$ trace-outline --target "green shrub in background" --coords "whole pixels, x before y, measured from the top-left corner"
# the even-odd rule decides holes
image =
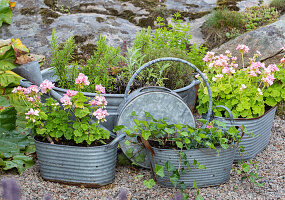
[[[205,54],[206,48],[202,46],[197,46],[196,44],[190,45],[191,34],[189,32],[190,28],[189,24],[183,24],[180,18],[180,14],[176,13],[171,22],[167,26],[163,18],[159,17],[157,19],[158,28],[152,31],[150,27],[147,29],[143,29],[138,33],[131,47],[124,45],[122,49],[116,48],[108,45],[104,36],[99,36],[93,56],[88,60],[86,65],[80,65],[71,62],[75,43],[73,38],[69,38],[63,45],[60,46],[53,30],[51,45],[52,59],[52,65],[55,69],[55,73],[59,78],[58,86],[73,89],[76,87],[72,84],[79,73],[83,73],[89,76],[90,85],[85,91],[90,92],[94,92],[93,86],[97,84],[105,85],[108,93],[123,93],[128,82],[134,72],[147,62],[154,59],[162,57],[176,57],[184,59],[192,63],[202,70],[205,64],[201,61]],[[180,63],[170,62],[162,62],[154,65],[151,68],[144,70],[134,83],[134,88],[141,87],[147,85],[156,85],[169,87],[171,89],[176,89],[188,85],[192,78],[193,69],[190,67]],[[67,67],[72,64],[75,67]]]
[[[273,7],[282,13],[285,12],[285,0],[272,0],[269,6],[272,7]]]
[[[206,38],[206,45],[210,50],[226,42],[231,39],[236,37],[248,31],[254,30],[259,27],[273,22],[277,20],[280,15],[279,11],[272,7],[260,6],[252,7],[247,8],[242,12],[233,11],[226,9],[220,9],[213,12],[205,22],[202,27],[202,31]]]

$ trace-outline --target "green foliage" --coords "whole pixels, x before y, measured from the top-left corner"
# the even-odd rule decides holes
[[[15,62],[19,56],[29,53],[29,50],[23,45],[19,39],[12,39],[8,40],[2,40],[0,46],[0,86],[1,96],[0,96],[2,100],[6,99],[7,103],[5,105],[3,101],[0,102],[1,111],[0,116],[0,126],[9,130],[15,129],[15,122],[17,118],[16,124],[18,128],[25,128],[25,124],[23,122],[23,102],[19,99],[14,96],[11,92],[14,86],[18,86],[20,81],[22,78],[18,75],[11,71],[10,70],[18,66]]]
[[[256,171],[258,170],[258,163],[251,160],[250,160],[246,162],[239,161],[239,166],[236,170],[238,174],[242,176],[241,180],[242,179],[243,180],[247,179],[250,183],[259,187],[261,187],[266,183],[260,183],[257,181],[263,177],[261,177],[259,176]]]
[[[267,24],[273,22],[277,20],[280,14],[279,12],[275,10],[276,9],[272,7],[258,6],[259,7],[254,7],[246,8],[243,15],[247,18],[246,19],[247,22],[245,26],[246,27],[246,31],[250,31],[255,29],[265,24]]]
[[[15,108],[16,107],[12,107],[4,106],[7,107],[3,110],[0,109],[0,127],[1,127],[5,129],[11,131],[9,130],[14,130],[16,127],[16,118],[17,112]],[[7,98],[0,96],[0,100],[5,99]],[[2,101],[0,104],[1,105]]]
[[[56,35],[55,29],[53,29],[52,34],[51,47],[50,45],[51,54],[52,60],[51,58],[51,63],[50,65],[55,68],[55,73],[54,75],[58,76],[58,80],[60,80],[60,82],[58,82],[59,86],[65,87],[70,84],[69,83],[69,79],[67,71],[67,66],[70,65],[70,62],[73,57],[75,45],[75,41],[73,37],[68,38],[64,43],[63,45],[59,45],[58,39]]]
[[[280,71],[275,72],[275,78],[276,78],[272,86],[270,86],[264,93],[265,98],[266,96],[266,104],[270,106],[275,106],[277,103],[285,101],[285,55],[278,66],[277,64],[277,66]]]
[[[213,12],[205,22],[202,27],[203,34],[207,37],[206,46],[212,49],[231,39],[236,37],[248,31],[254,30],[259,27],[273,22],[277,20],[280,15],[280,13],[271,7],[261,6],[256,7],[250,7],[241,12],[233,11],[226,9],[219,9]]]
[[[184,25],[180,19],[180,14],[176,13],[173,18],[171,24],[166,25],[163,18],[159,17],[156,19],[159,26],[154,32],[151,32],[151,28],[145,29],[138,33],[132,47],[124,46],[121,50],[108,45],[104,36],[99,36],[94,53],[87,61],[87,65],[77,65],[77,63],[72,64],[75,67],[66,67],[71,64],[74,40],[68,39],[61,49],[56,39],[55,33],[53,30],[51,45],[52,57],[52,62],[51,66],[55,66],[56,74],[59,78],[59,86],[72,89],[77,88],[73,83],[79,73],[84,73],[90,77],[90,85],[84,89],[88,92],[94,92],[94,84],[103,84],[109,92],[115,91],[121,93],[123,92],[129,80],[136,70],[140,68],[146,62],[162,57],[176,57],[187,60],[197,66],[198,68],[203,69],[204,65],[202,58],[205,54],[205,47],[194,44],[190,46],[191,35],[189,32],[190,28],[189,24]],[[135,87],[140,87],[146,85],[156,85],[169,87],[171,89],[175,89],[183,87],[187,85],[193,80],[192,75],[193,70],[190,66],[176,62],[167,62],[163,63],[158,63],[143,71],[138,78]]]
[[[238,12],[229,10],[227,9],[219,9],[215,11],[214,10],[211,16],[206,20],[205,25],[209,28],[213,28],[217,30],[222,29],[233,29],[231,28],[241,29],[245,26],[246,22],[245,16]]]
[[[17,169],[18,173],[21,173],[26,169],[32,166],[33,165],[33,161],[32,157],[29,156],[30,154],[35,152],[35,149],[33,141],[28,135],[27,133],[21,133],[14,130],[15,131],[8,131],[4,129],[0,128],[0,169],[5,170],[9,170],[15,168]]]
[[[284,66],[278,65],[279,69],[278,70],[273,67],[276,65],[270,65],[267,67],[262,63],[256,61],[259,55],[256,53],[247,66],[246,67],[243,61],[243,68],[238,69],[238,67],[232,59],[231,52],[226,55],[222,59],[220,55],[215,57],[211,52],[205,57],[208,67],[204,71],[208,78],[208,81],[211,87],[212,95],[214,101],[212,106],[223,105],[229,108],[232,112],[234,118],[242,117],[243,118],[251,118],[260,116],[264,114],[266,105],[270,106],[274,106],[280,101],[284,100]],[[197,109],[200,114],[207,113],[208,109],[208,103],[209,99],[208,92],[204,83],[201,83],[198,93],[198,104]],[[221,108],[214,109],[214,116],[226,117],[230,115]],[[277,79],[272,83],[265,82],[270,79],[273,81],[272,77]],[[230,69],[233,73],[226,72]],[[217,65],[214,63],[225,63]]]
[[[84,96],[81,90],[84,86],[83,83],[78,86],[80,92],[72,91],[67,91],[73,94],[65,94],[61,101],[63,104],[62,106],[55,100],[50,97],[46,99],[44,103],[39,100],[43,92],[36,92],[31,88],[38,88],[34,85],[26,89],[22,88],[16,91],[20,98],[24,99],[28,106],[26,111],[27,123],[27,128],[30,128],[35,136],[40,136],[39,138],[47,139],[49,142],[60,141],[66,142],[67,139],[73,141],[77,144],[81,144],[85,142],[90,145],[94,142],[97,144],[105,144],[105,140],[110,138],[109,131],[108,131],[100,127],[98,123],[105,121],[105,117],[109,114],[105,110],[102,110],[107,102],[104,97],[101,97],[101,91],[96,90],[97,96],[92,100],[93,104],[88,98]],[[95,115],[98,120],[94,123],[92,119]],[[96,112],[100,110],[99,115],[101,117],[97,117]]]
[[[180,160],[179,167],[174,166],[169,160],[163,165],[159,165],[155,164],[154,169],[154,173],[161,177],[165,177],[167,173],[169,180],[175,187],[179,186],[185,196],[185,200],[187,195],[183,191],[185,187],[184,183],[179,181],[181,176],[188,171],[191,173],[192,169],[198,169],[202,170],[207,168],[194,159],[192,163],[190,163],[184,151],[186,150],[202,148],[210,148],[218,151],[216,147],[220,147],[224,149],[230,148],[230,145],[234,145],[241,141],[241,137],[239,131],[234,127],[232,127],[226,132],[212,125],[217,121],[213,121],[207,128],[193,128],[188,125],[178,124],[167,124],[165,119],[154,119],[151,113],[145,112],[145,120],[133,119],[136,125],[133,128],[129,129],[123,126],[115,127],[115,130],[126,133],[130,138],[135,138],[139,136],[146,140],[159,142],[158,143],[159,148],[167,148],[179,150],[179,154]],[[152,179],[144,181],[144,185],[148,188],[152,187],[154,183]],[[201,198],[197,190],[197,198]],[[128,148],[126,154],[130,153]],[[132,114],[136,117],[136,112]],[[127,156],[132,156],[132,150],[130,155]]]
[[[0,3],[0,27],[1,27],[3,22],[8,24],[12,24],[12,11],[10,7],[10,1],[8,0],[1,0]]]
[[[285,1],[283,0],[273,0],[271,1],[269,6],[272,7],[273,7],[278,10],[278,11],[283,12],[285,11]]]

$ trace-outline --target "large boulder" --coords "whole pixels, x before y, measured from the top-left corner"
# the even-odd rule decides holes
[[[281,58],[284,56],[284,51],[281,51],[281,48],[285,46],[285,21],[283,15],[280,20],[267,26],[263,27],[257,29],[242,35],[224,44],[217,48],[212,50],[212,52],[216,52],[218,54],[224,53],[226,50],[230,50],[233,54],[233,55],[238,57],[238,63],[241,67],[241,57],[239,51],[235,50],[238,44],[244,44],[248,46],[250,50],[249,53],[245,54],[244,56],[246,63],[250,57],[251,58],[258,50],[262,55],[258,60],[263,61],[267,64],[275,63],[279,63]]]

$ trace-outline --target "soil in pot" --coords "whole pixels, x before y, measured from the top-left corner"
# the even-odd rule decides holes
[[[64,138],[53,139],[55,145],[56,144],[60,145],[75,146],[86,147],[101,146],[102,144],[101,142],[95,141],[89,145],[88,145],[85,140],[83,143],[78,144],[74,141],[72,140],[68,140],[63,137]],[[47,138],[40,136],[35,136],[35,138],[36,140],[41,142],[50,143]],[[110,142],[114,139],[111,138],[103,140],[103,142],[105,142],[107,144],[112,143]]]

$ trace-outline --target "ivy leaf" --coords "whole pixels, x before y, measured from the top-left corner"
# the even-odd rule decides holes
[[[143,182],[145,186],[149,189],[153,187],[155,185],[155,181],[152,179],[148,179],[150,180],[144,180],[144,182]]]
[[[126,154],[129,158],[133,157],[133,150],[135,149],[132,148],[130,148],[126,150]]]
[[[182,149],[183,147],[183,143],[178,141],[176,141],[176,144],[178,148]]]
[[[145,153],[141,153],[139,154],[135,157],[135,161],[138,163],[143,163],[145,160],[146,154]]]
[[[167,161],[165,164],[166,170],[169,172],[177,170],[176,169],[172,163],[168,160]]]
[[[244,172],[248,172],[250,169],[250,165],[249,165],[245,163],[243,163],[242,168]]]
[[[148,130],[144,131],[142,131],[142,137],[146,140],[148,140],[149,136],[151,136],[151,132]]]
[[[156,174],[163,178],[165,176],[164,173],[164,166],[159,165],[155,164],[155,170],[154,170]]]
[[[175,187],[176,187],[178,182],[180,178],[179,173],[173,173],[169,178],[171,182],[174,186]]]

